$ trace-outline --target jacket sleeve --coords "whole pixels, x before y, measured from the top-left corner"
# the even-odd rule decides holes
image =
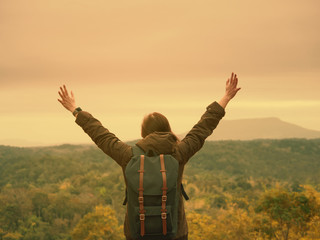
[[[217,126],[219,122],[225,115],[225,110],[216,102],[214,102],[208,106],[206,111],[201,117],[199,121],[189,132],[185,137],[178,145],[178,150],[181,154],[182,160],[185,163],[198,151],[202,148],[206,138],[211,135],[213,131]]]
[[[113,133],[109,132],[109,130],[102,126],[101,122],[93,117],[90,113],[84,111],[80,111],[76,119],[76,123],[84,130],[98,147],[105,153],[117,162],[120,166],[124,166],[130,159],[132,155],[132,148],[128,145],[117,138]]]

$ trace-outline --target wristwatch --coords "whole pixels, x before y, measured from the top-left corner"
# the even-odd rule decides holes
[[[73,111],[73,115],[76,116],[76,114],[80,112],[81,111],[83,110],[79,107],[78,107]]]

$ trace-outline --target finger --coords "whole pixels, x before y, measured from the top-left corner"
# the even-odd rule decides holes
[[[71,95],[74,100],[74,95],[72,91],[71,90]]]
[[[66,94],[66,96],[69,96],[68,93],[67,89],[65,85],[62,86],[64,87]]]
[[[234,80],[234,85],[236,88],[238,81],[238,79],[236,74],[235,73]]]
[[[61,93],[65,98],[66,95],[64,90],[61,86],[60,88]]]
[[[63,101],[64,97],[63,94],[62,94],[59,92],[58,92],[60,96],[62,99]]]
[[[230,84],[232,85],[234,80],[233,77],[234,79],[234,73],[232,72],[230,80]]]
[[[238,79],[236,75],[235,82],[235,87],[236,87],[238,83]]]
[[[236,74],[234,74],[233,88],[234,87],[236,87],[238,82],[238,79]]]

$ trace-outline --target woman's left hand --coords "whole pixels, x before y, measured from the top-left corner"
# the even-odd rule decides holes
[[[239,88],[237,87],[238,81],[237,75],[232,72],[231,77],[227,80],[226,85],[226,89],[225,96],[229,99],[231,100],[237,93],[241,88]]]
[[[65,85],[62,86],[64,87],[60,87],[60,91],[58,92],[61,98],[61,101],[59,98],[58,100],[66,109],[73,113],[76,108],[76,105],[74,95],[72,91],[71,92],[71,96],[69,96],[68,92]]]

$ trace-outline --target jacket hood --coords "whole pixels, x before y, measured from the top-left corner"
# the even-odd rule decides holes
[[[157,154],[169,154],[173,153],[178,140],[176,136],[173,133],[169,132],[154,132],[139,141],[139,142],[135,144],[142,149],[146,153],[151,150]]]

